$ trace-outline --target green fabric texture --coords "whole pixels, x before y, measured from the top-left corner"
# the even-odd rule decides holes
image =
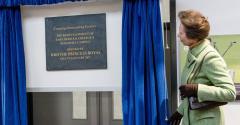
[[[187,56],[187,60],[181,76],[181,84],[187,84],[193,75],[196,68],[200,63],[203,58],[202,54],[207,53],[201,65],[201,69],[197,74],[190,82],[198,84],[198,101],[200,102],[207,101],[230,102],[235,100],[236,96],[236,92],[235,87],[233,81],[231,77],[228,73],[228,70],[225,62],[218,52],[211,46],[209,40],[203,40],[200,44],[189,51]],[[221,107],[216,107],[211,109],[205,110],[189,110],[189,103],[186,97],[181,103],[177,110],[181,114],[184,116],[182,121],[183,125],[224,125],[224,120],[223,113]]]

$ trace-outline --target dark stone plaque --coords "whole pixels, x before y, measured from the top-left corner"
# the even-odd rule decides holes
[[[86,69],[107,69],[107,61],[106,38],[106,14],[92,14],[90,15],[69,16],[59,17],[53,17],[45,18],[46,40],[46,60],[47,70],[63,70]]]

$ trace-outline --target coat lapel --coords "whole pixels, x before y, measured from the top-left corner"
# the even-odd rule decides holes
[[[182,83],[182,84],[186,84],[190,75],[192,72],[197,62],[196,58],[190,53],[189,52],[187,58],[186,67],[184,69],[182,76],[182,81],[181,79]]]
[[[189,79],[193,76],[194,69],[197,67],[201,60],[200,58],[199,60],[199,55],[205,50],[208,45],[209,44],[210,44],[208,40],[204,40],[203,42],[202,40],[202,43],[195,47],[191,50],[189,50],[187,57],[187,61],[184,69],[182,73],[181,81],[182,83],[180,84],[187,84]]]

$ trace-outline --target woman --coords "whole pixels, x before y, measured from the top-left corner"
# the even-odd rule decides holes
[[[182,118],[183,125],[224,125],[223,113],[220,105],[226,104],[226,102],[234,101],[236,97],[236,91],[232,79],[228,73],[227,67],[223,59],[220,55],[210,44],[209,40],[206,39],[209,34],[210,27],[207,19],[199,12],[192,10],[188,10],[179,12],[178,16],[181,22],[178,36],[183,44],[189,47],[186,63],[182,73],[181,80],[182,85],[179,87],[180,95],[183,100],[175,113],[170,117],[169,121],[171,125],[179,125]],[[197,109],[193,109],[194,107],[189,99],[195,97],[198,102],[202,103],[211,102],[216,102],[209,105],[201,107],[197,107]]]

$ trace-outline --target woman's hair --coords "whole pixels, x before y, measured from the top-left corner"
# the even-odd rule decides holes
[[[184,11],[180,11],[178,14],[178,16],[181,22],[184,27],[185,31],[187,37],[191,39],[203,40],[204,39],[209,35],[210,27],[208,20],[203,16],[200,12],[192,10],[186,10]]]

